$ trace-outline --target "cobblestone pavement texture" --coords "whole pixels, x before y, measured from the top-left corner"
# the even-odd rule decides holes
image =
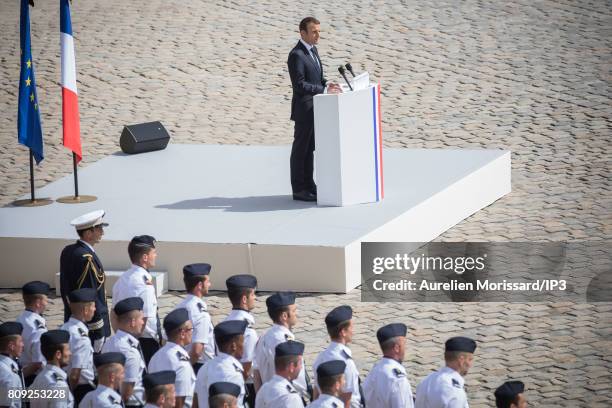
[[[612,233],[610,168],[612,136],[611,74],[612,58],[612,9],[609,1],[464,2],[432,1],[309,2],[305,9],[290,1],[110,1],[100,2],[74,1],[72,15],[76,48],[81,125],[86,166],[117,150],[122,125],[160,119],[170,132],[174,143],[289,144],[293,127],[288,119],[291,92],[285,58],[297,39],[296,23],[305,15],[316,15],[322,22],[320,53],[329,78],[336,79],[334,66],[350,60],[358,71],[367,70],[382,83],[385,146],[413,148],[500,148],[512,150],[513,192],[444,233],[439,240],[542,241],[609,240]],[[327,341],[323,325],[324,314],[335,305],[345,303],[354,307],[357,326],[353,352],[363,375],[379,356],[373,333],[383,322],[404,321],[409,327],[407,366],[413,389],[421,378],[440,365],[444,339],[457,334],[472,335],[480,342],[474,367],[466,379],[471,407],[492,406],[492,389],[508,378],[521,378],[527,383],[529,399],[537,406],[604,407],[612,403],[612,304],[539,303],[535,304],[482,303],[464,304],[439,303],[377,304],[361,303],[359,289],[344,295],[304,295],[299,301],[301,322],[295,331],[307,344],[307,361],[312,362]],[[33,51],[47,156],[36,170],[37,184],[43,185],[71,173],[70,153],[61,146],[59,35],[59,12],[56,2],[37,1],[31,12]],[[6,205],[29,190],[27,150],[16,143],[16,112],[19,70],[19,1],[0,1],[0,205]],[[13,319],[22,307],[16,290],[0,291],[0,320]],[[228,311],[228,302],[221,293],[208,299],[216,322]],[[48,315],[51,327],[60,324],[61,302],[53,298]],[[162,314],[168,311],[181,295],[173,291],[160,299]],[[260,331],[268,326],[261,298],[256,311]]]

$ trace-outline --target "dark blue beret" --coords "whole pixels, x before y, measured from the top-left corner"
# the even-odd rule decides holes
[[[64,330],[58,330],[50,330],[42,334],[40,340],[42,347],[49,346],[59,345],[69,343],[70,335],[68,331]]]
[[[216,395],[227,394],[237,397],[240,395],[241,389],[238,385],[233,383],[227,382],[217,382],[210,385],[209,390],[209,398],[216,396]]]
[[[186,322],[189,321],[189,316],[188,312],[186,308],[179,308],[170,312],[165,318],[163,322],[163,326],[166,333],[170,332],[178,328]]]
[[[466,337],[458,337],[454,337],[447,340],[445,344],[445,351],[453,352],[463,352],[474,353],[477,346],[475,341]]]
[[[165,370],[157,372],[148,374],[143,376],[143,382],[144,388],[148,390],[157,386],[163,385],[174,384],[176,379],[176,375],[175,371],[169,370]]]
[[[336,327],[341,323],[348,320],[352,320],[352,308],[349,306],[343,305],[345,306],[338,306],[328,313],[325,319],[325,323],[328,328],[332,328]]]
[[[336,376],[344,373],[346,367],[346,363],[341,360],[332,360],[323,363],[318,366],[316,372],[317,370],[317,377],[320,378]]]
[[[238,288],[256,288],[257,284],[257,279],[255,276],[246,274],[242,274],[238,275],[234,275],[230,277],[226,280],[226,286],[228,290]]]
[[[245,331],[248,325],[248,322],[244,320],[230,320],[221,322],[214,327],[214,333],[215,339],[224,339],[235,336],[244,334]]]
[[[94,302],[96,298],[97,292],[94,288],[82,288],[72,291],[68,296],[68,298],[71,303]]]
[[[2,337],[14,335],[21,335],[23,330],[23,326],[21,323],[17,322],[7,322],[0,324],[0,338]]]
[[[381,344],[390,339],[396,337],[401,336],[405,337],[407,332],[407,326],[402,323],[393,323],[384,326],[378,329],[377,333],[376,333],[379,344]]]
[[[295,303],[296,296],[294,292],[278,292],[266,298],[266,305],[268,310],[276,310],[283,307],[291,305]]]
[[[120,316],[126,313],[136,310],[143,310],[144,301],[139,297],[130,297],[120,301],[114,306],[114,310],[117,315]]]
[[[291,340],[278,344],[275,348],[275,357],[291,356],[298,355],[303,355],[304,349],[305,348],[304,344],[293,340]]]
[[[520,381],[508,381],[503,384],[495,390],[494,394],[496,399],[496,404],[502,404],[514,401],[517,395],[524,392],[524,383]]]
[[[192,264],[186,265],[183,268],[183,273],[184,277],[205,276],[210,274],[212,268],[210,264],[206,263],[196,263]]]
[[[106,352],[108,353],[94,354],[93,361],[96,368],[100,367],[107,364],[117,363],[125,366],[126,359],[125,354],[118,352]]]
[[[22,293],[25,295],[49,294],[50,287],[47,283],[39,281],[33,281],[25,284],[22,288]]]
[[[148,235],[139,235],[141,236],[136,236],[132,238],[129,245],[132,246],[148,248],[155,248],[156,239],[152,236]]]

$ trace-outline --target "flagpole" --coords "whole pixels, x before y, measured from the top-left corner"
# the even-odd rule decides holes
[[[36,198],[35,190],[34,171],[34,152],[30,147],[29,151],[30,183],[31,194],[29,199],[22,199],[11,202],[13,206],[22,207],[36,207],[48,205],[54,202],[48,198]]]
[[[73,152],[72,157],[73,155],[73,163],[74,179],[75,193],[74,197],[78,200],[79,196],[78,187],[78,182],[77,157],[75,153]]]
[[[34,172],[34,157],[32,149],[30,147],[29,151],[29,155],[30,175],[31,199],[32,204],[36,201],[35,196]]]

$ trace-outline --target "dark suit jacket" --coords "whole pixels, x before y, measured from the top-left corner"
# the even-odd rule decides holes
[[[68,294],[75,289],[86,288],[92,288],[97,290],[96,303],[96,310],[92,319],[88,324],[90,330],[102,324],[102,331],[105,336],[110,336],[110,325],[106,300],[105,295],[105,287],[104,282],[99,283],[95,275],[94,266],[98,273],[103,273],[103,267],[101,262],[97,255],[86,245],[82,241],[78,241],[73,244],[66,246],[63,250],[60,257],[60,290],[65,309],[64,317],[66,322],[70,316],[70,310],[68,304]]]
[[[299,40],[297,44],[289,54],[287,63],[292,85],[293,93],[291,109],[291,120],[298,121],[310,121],[314,120],[313,104],[313,96],[324,92],[325,86],[327,81],[324,77],[322,67],[319,69],[306,47]]]

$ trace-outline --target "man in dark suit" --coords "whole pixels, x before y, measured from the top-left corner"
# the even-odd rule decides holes
[[[103,228],[109,224],[103,222],[104,210],[98,210],[79,217],[70,222],[75,227],[79,237],[76,243],[66,246],[63,250],[60,257],[60,290],[64,306],[64,322],[70,318],[70,309],[68,299],[68,295],[74,290],[82,288],[92,288],[97,291],[95,304],[96,308],[94,316],[87,324],[89,331],[89,335],[96,353],[100,351],[105,340],[111,333],[105,290],[105,273],[101,262],[93,248],[95,244],[99,243],[104,233]]]
[[[320,23],[315,17],[306,17],[300,22],[299,27],[301,38],[289,54],[287,63],[292,85],[293,92],[291,110],[291,120],[295,121],[294,138],[290,161],[292,191],[294,200],[307,201],[316,201],[316,187],[313,177],[315,140],[314,133],[314,122],[313,99],[314,95],[326,92],[333,93],[341,92],[340,86],[325,79],[323,73],[323,67],[316,48],[320,35]]]

